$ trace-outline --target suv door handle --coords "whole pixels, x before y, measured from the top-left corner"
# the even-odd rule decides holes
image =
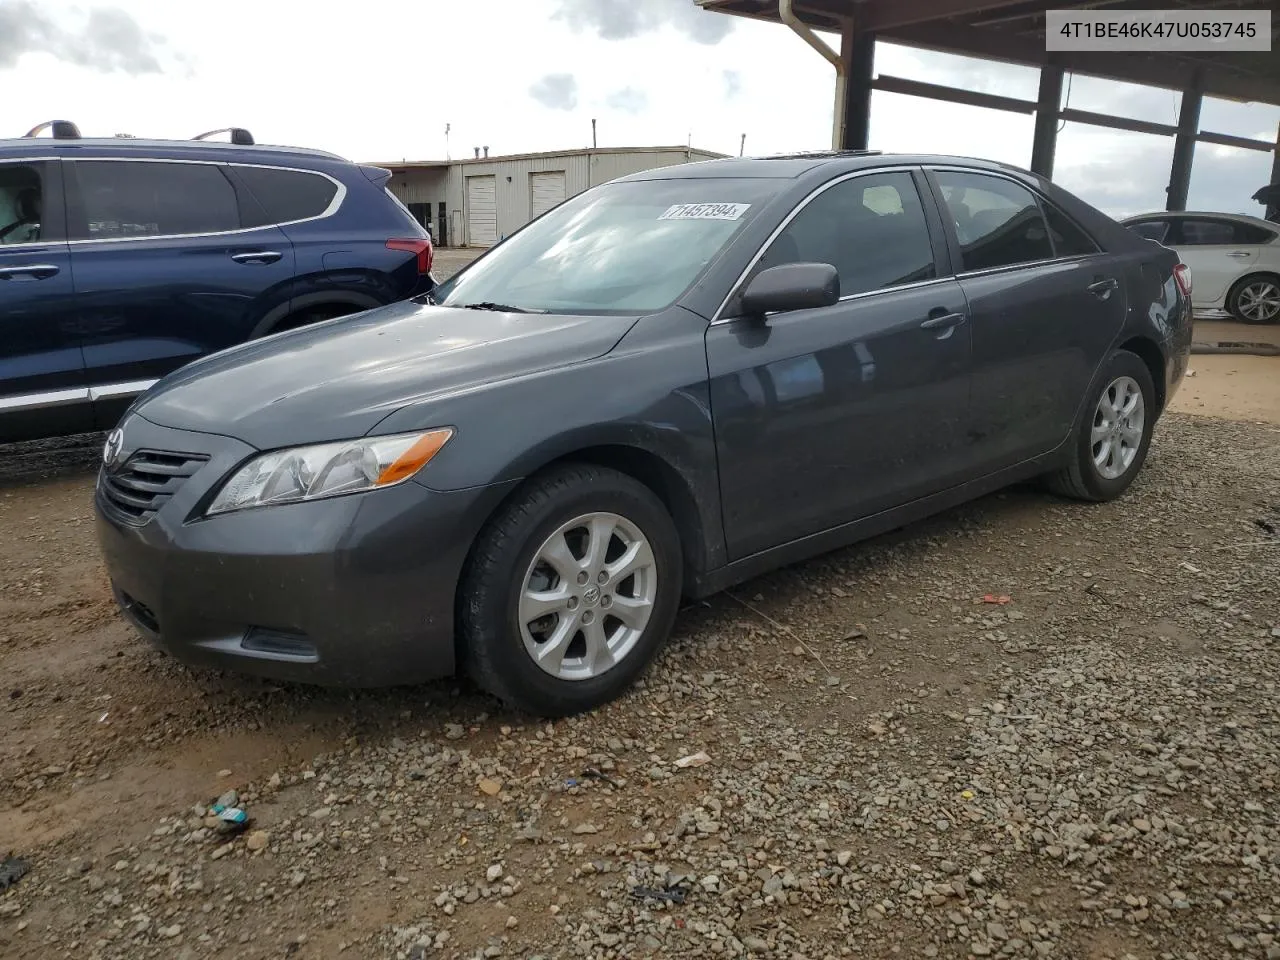
[[[1102,278],[1088,285],[1087,289],[1094,295],[1102,300],[1108,299],[1111,293],[1117,289],[1119,285],[1115,278]]]
[[[1239,259],[1243,259],[1252,257],[1251,252],[1238,250],[1236,251],[1227,252],[1227,256]]]
[[[46,279],[60,273],[60,267],[53,264],[27,264],[23,265],[7,266],[0,267],[0,279],[19,278],[25,277],[36,280]]]
[[[233,254],[231,255],[231,259],[238,263],[255,263],[268,264],[278,262],[282,257],[282,253],[275,251],[267,251],[251,251]]]

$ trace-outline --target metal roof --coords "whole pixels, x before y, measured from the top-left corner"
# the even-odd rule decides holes
[[[1031,65],[1054,63],[1072,71],[1111,79],[1182,90],[1195,70],[1200,69],[1204,94],[1229,99],[1280,104],[1280,45],[1276,44],[1280,20],[1280,0],[1110,0],[795,0],[795,14],[815,29],[840,32],[850,20],[856,30],[869,32],[888,42],[968,56]],[[1045,10],[1144,10],[1152,8],[1210,10],[1271,10],[1274,48],[1269,52],[1229,52],[1162,53],[1045,52]],[[780,23],[777,0],[694,0],[705,9]]]

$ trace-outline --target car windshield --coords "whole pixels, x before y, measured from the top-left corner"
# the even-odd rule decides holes
[[[440,304],[577,314],[646,313],[666,308],[681,296],[777,190],[776,180],[727,178],[635,181],[608,184],[570,199],[530,225],[437,289],[433,299]]]

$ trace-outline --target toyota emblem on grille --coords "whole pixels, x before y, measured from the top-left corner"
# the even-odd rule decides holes
[[[118,464],[123,444],[123,432],[117,427],[109,433],[104,444],[102,456],[104,465],[109,469],[113,468]]]

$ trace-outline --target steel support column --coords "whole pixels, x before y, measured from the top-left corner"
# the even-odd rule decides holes
[[[1064,70],[1059,66],[1050,64],[1042,67],[1040,73],[1038,101],[1035,124],[1031,164],[1031,171],[1050,179],[1053,174],[1060,114]]]
[[[1166,209],[1170,211],[1185,210],[1187,204],[1203,97],[1202,88],[1203,84],[1201,72],[1197,70],[1192,75],[1190,83],[1183,92],[1179,114],[1167,198]]]
[[[843,61],[847,84],[844,108],[843,141],[840,145],[841,149],[852,150],[868,150],[871,100],[873,86],[874,68],[875,37],[873,33],[858,31],[855,22],[846,25],[842,33],[840,57]]]
[[[1278,129],[1276,147],[1273,156],[1273,162],[1271,174],[1271,184],[1280,184],[1280,129]],[[1267,206],[1265,215],[1267,219],[1280,223],[1280,196]]]

